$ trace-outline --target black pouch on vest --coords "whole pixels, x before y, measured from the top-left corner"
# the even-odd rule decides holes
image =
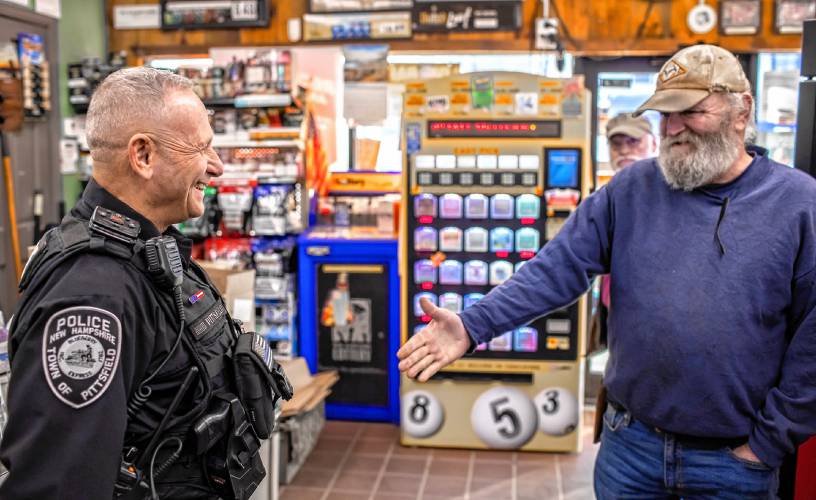
[[[290,400],[293,394],[293,389],[281,367],[274,359],[267,341],[255,332],[243,333],[238,337],[233,354],[235,379],[239,397],[246,410],[247,417],[258,437],[262,439],[267,439],[273,431],[276,423],[276,412],[282,400]]]

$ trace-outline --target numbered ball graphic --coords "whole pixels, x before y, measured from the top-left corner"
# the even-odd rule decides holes
[[[543,389],[533,400],[538,414],[539,428],[543,433],[554,436],[562,436],[573,432],[579,423],[578,401],[570,391],[560,387],[551,387]]]
[[[537,419],[536,410],[531,400],[523,391],[510,387],[495,387],[481,394],[474,404],[471,411],[471,421],[474,431],[483,442],[491,448],[502,449],[516,449],[521,447],[529,441],[536,431],[537,425]]]
[[[442,426],[444,419],[444,409],[437,398],[432,394],[426,391],[420,390],[414,390],[403,395],[402,402],[402,427],[408,435],[414,438],[421,439],[427,438],[437,433]]]

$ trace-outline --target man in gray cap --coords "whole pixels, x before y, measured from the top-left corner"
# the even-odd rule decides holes
[[[743,145],[751,123],[753,99],[741,65],[731,53],[716,46],[698,45],[678,51],[661,69],[655,93],[636,113],[652,108],[662,113],[659,157],[628,166],[579,206],[556,237],[512,277],[462,313],[455,314],[423,300],[422,308],[433,320],[399,349],[400,370],[423,381],[482,342],[573,302],[588,289],[594,275],[610,273],[613,306],[609,321],[609,360],[604,380],[609,398],[595,471],[595,491],[598,499],[649,498],[767,499],[775,496],[779,464],[816,430],[816,180],[803,172],[781,165]]]
[[[635,117],[628,113],[622,113],[617,115],[608,122],[606,135],[608,142],[611,168],[616,172],[628,166],[637,161],[652,157],[656,152],[656,141],[649,120],[642,116]]]

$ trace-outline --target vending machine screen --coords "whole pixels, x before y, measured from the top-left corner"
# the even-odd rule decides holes
[[[464,310],[476,303],[484,297],[484,294],[478,293],[471,293],[464,296]]]
[[[444,252],[458,252],[462,251],[463,243],[463,232],[460,228],[454,227],[445,227],[439,231],[439,249]]]
[[[421,308],[420,303],[420,298],[426,298],[431,301],[434,305],[438,305],[438,299],[436,294],[428,292],[423,292],[415,295],[414,300],[414,316],[422,316],[425,314]]]
[[[514,201],[512,196],[505,194],[496,194],[491,199],[491,218],[498,219],[513,219]]]
[[[486,219],[488,216],[488,200],[486,196],[482,194],[470,194],[465,199],[465,217],[468,219]]]
[[[440,217],[446,219],[458,219],[462,217],[462,205],[463,201],[461,196],[456,194],[446,194],[440,197]]]
[[[445,285],[458,285],[462,283],[463,266],[461,262],[454,260],[446,260],[439,265],[439,283]]]
[[[490,244],[490,252],[509,252],[513,251],[513,231],[506,227],[499,227],[492,230],[490,234],[491,241]]]
[[[474,228],[465,229],[465,252],[488,252],[488,232],[485,228],[476,227]]]
[[[462,311],[462,296],[458,294],[454,293],[446,293],[441,295],[439,301],[439,307],[449,310],[454,313],[458,313]]]
[[[516,199],[516,215],[518,219],[538,219],[540,210],[540,198],[532,194],[521,194]]]
[[[488,285],[488,265],[486,262],[477,260],[472,260],[465,263],[464,270],[464,283],[467,285]]]
[[[417,218],[422,217],[426,217],[435,218],[437,215],[437,197],[431,194],[421,194],[414,199],[415,208],[415,215]]]
[[[501,352],[511,351],[513,347],[512,344],[512,336],[513,332],[511,331],[503,334],[492,339],[489,343],[489,349],[492,351],[503,351]]]
[[[580,150],[576,148],[569,148],[567,149],[546,149],[545,157],[545,161],[547,176],[547,188],[580,189],[580,176],[581,154]]]
[[[431,252],[437,250],[437,230],[431,227],[424,226],[418,227],[415,231],[414,240],[414,247],[417,252]]]

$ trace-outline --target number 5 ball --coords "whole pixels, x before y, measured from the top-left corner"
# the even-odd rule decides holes
[[[566,389],[559,387],[550,387],[544,389],[535,396],[534,401],[538,416],[539,429],[545,434],[553,436],[564,436],[574,431],[579,423],[578,403],[574,395]]]
[[[437,433],[442,426],[444,419],[444,408],[436,397],[429,392],[422,390],[413,390],[403,395],[401,406],[401,425],[405,432],[411,437],[421,439],[430,437]]]
[[[480,439],[491,448],[500,449],[516,449],[522,447],[532,438],[537,428],[537,419],[536,410],[531,400],[524,392],[512,387],[494,387],[480,395],[474,404],[471,411],[471,420],[472,428]]]

